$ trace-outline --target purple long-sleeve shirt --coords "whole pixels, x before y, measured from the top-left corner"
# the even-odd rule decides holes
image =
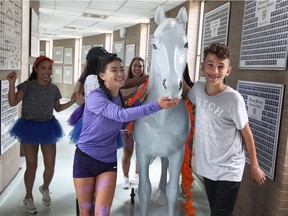
[[[156,100],[148,104],[137,107],[124,109],[122,106],[121,100],[119,96],[115,97],[110,101],[105,94],[102,89],[99,88],[90,93],[85,102],[85,107],[83,117],[82,130],[77,145],[80,150],[90,156],[98,160],[105,162],[112,162],[117,161],[117,149],[116,138],[124,122],[128,122],[151,114],[161,109]]]

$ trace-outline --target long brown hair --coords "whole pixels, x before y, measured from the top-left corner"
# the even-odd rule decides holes
[[[129,67],[128,72],[127,78],[130,79],[128,78],[132,78],[134,77],[132,71],[132,67],[133,63],[137,60],[142,62],[143,64],[143,73],[139,76],[144,76],[144,70],[145,66],[144,63],[144,59],[140,57],[134,57],[131,62]]]

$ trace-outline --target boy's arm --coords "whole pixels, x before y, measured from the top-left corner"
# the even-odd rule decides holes
[[[265,173],[260,169],[257,158],[256,154],[256,150],[253,136],[252,132],[248,123],[247,123],[243,129],[242,128],[241,133],[243,137],[246,148],[250,161],[250,171],[253,181],[260,185],[262,185],[264,184],[266,180]]]

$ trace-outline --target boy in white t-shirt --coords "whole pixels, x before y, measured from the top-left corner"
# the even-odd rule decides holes
[[[202,64],[202,71],[205,77],[206,81],[197,81],[189,91],[188,96],[191,102],[196,105],[195,134],[195,153],[196,173],[204,177],[204,183],[211,211],[211,216],[218,216],[223,215],[228,216],[232,215],[243,174],[245,164],[244,143],[250,160],[250,171],[253,181],[260,185],[265,184],[265,174],[259,167],[257,159],[253,136],[249,126],[247,112],[245,107],[245,103],[239,92],[224,84],[224,78],[228,76],[231,72],[230,59],[230,51],[228,47],[219,43],[213,43],[204,50],[204,61]]]

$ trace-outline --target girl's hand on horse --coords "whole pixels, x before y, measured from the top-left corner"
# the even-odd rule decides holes
[[[168,109],[173,107],[176,106],[181,99],[180,97],[178,98],[162,97],[160,98],[158,98],[157,101],[159,105],[161,108],[162,109]]]

